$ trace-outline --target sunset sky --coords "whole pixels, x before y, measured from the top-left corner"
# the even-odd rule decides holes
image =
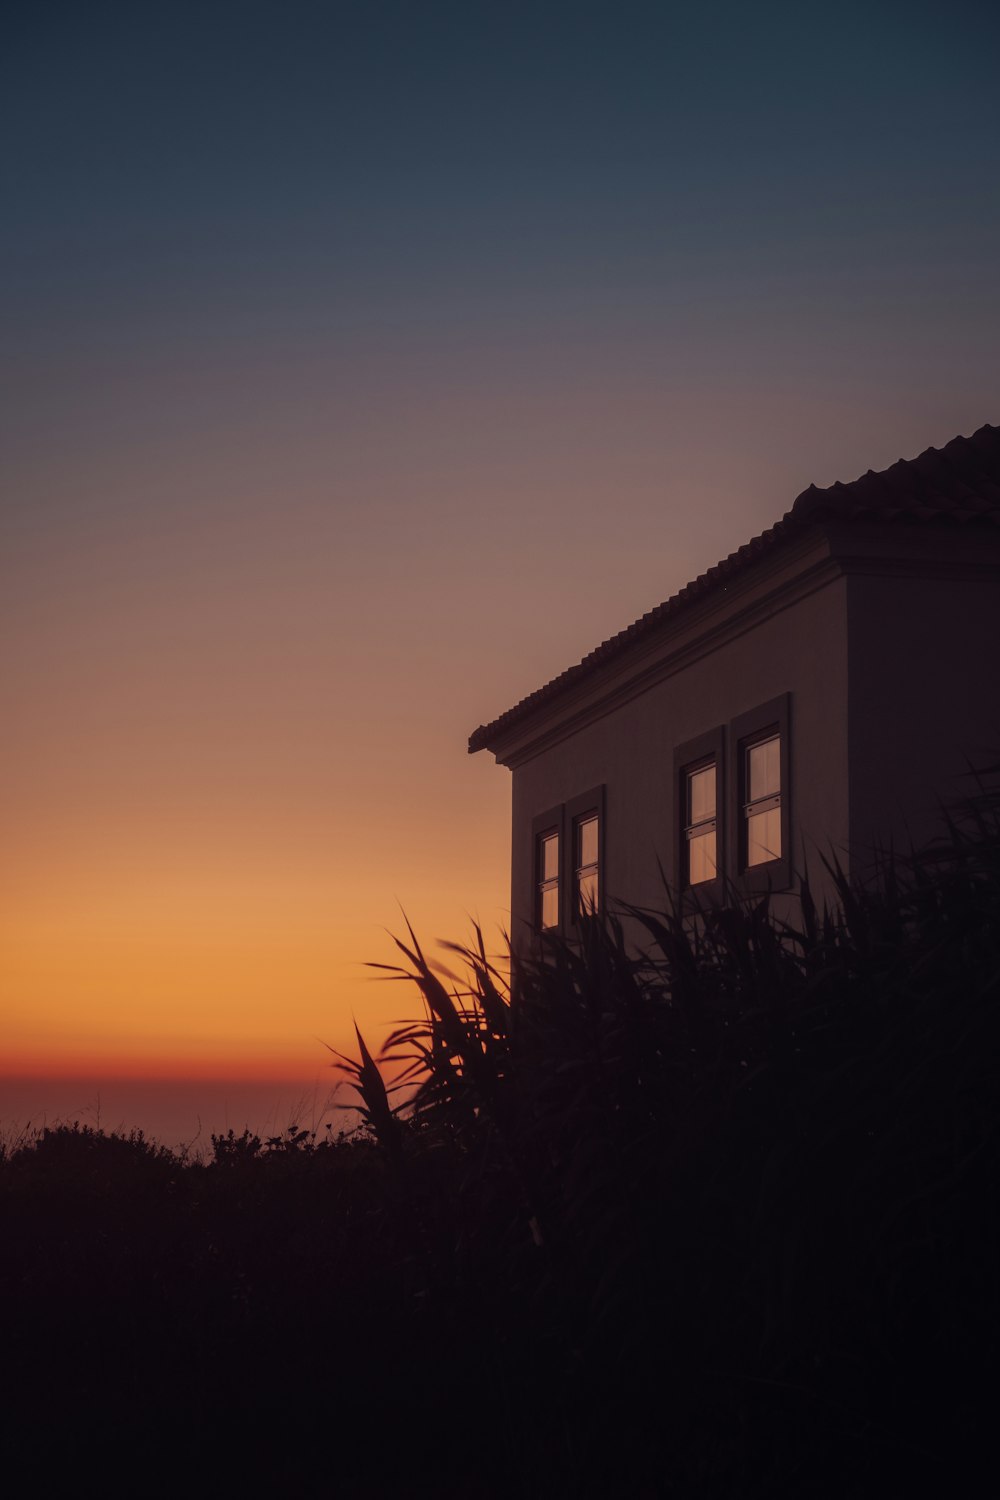
[[[2,464],[3,857],[0,872],[0,1127],[109,1097],[104,1119],[181,1135],[180,1110],[240,1126],[272,1098],[329,1082],[323,1041],[349,1046],[352,1010],[374,1042],[415,1000],[366,977],[365,960],[390,961],[403,907],[424,939],[463,937],[477,914],[494,940],[507,918],[509,776],[486,756],[467,756],[467,735],[777,518],[807,484],[850,479],[1000,418],[1000,11],[991,3],[760,4],[260,3],[25,5],[7,22],[0,57]]]

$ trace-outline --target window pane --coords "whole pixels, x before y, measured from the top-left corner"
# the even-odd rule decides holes
[[[546,929],[557,928],[559,918],[559,894],[557,884],[541,890],[541,928]]]
[[[689,822],[694,823],[715,817],[716,811],[716,768],[713,764],[700,770],[690,773],[688,777],[689,789]]]
[[[581,867],[598,864],[598,820],[596,816],[590,816],[578,823],[578,842],[577,865]]]
[[[747,821],[747,864],[752,867],[781,857],[781,808],[771,808],[766,811],[750,815]]]
[[[688,841],[689,883],[693,885],[716,878],[717,871],[716,858],[716,834],[714,830],[707,833],[695,836]]]
[[[554,880],[558,878],[559,859],[559,840],[558,833],[542,835],[541,863],[540,878],[544,881]]]
[[[598,872],[594,870],[580,876],[578,881],[577,912],[595,913],[597,909],[599,897]]]
[[[780,793],[780,736],[775,736],[759,744],[749,747],[748,752],[747,781],[748,801],[752,802],[762,798]]]

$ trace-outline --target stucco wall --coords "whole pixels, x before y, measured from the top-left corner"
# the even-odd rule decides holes
[[[992,573],[971,571],[985,561],[982,556],[965,577],[939,577],[856,575],[849,578],[849,660],[848,741],[851,767],[850,835],[857,865],[876,841],[884,845],[890,837],[902,848],[921,844],[941,829],[939,803],[961,797],[969,791],[968,762],[981,766],[1000,761],[1000,556]]]
[[[793,859],[799,864],[802,841],[814,847],[846,846],[848,835],[846,581],[839,577],[772,615],[514,768],[513,779],[512,916],[514,938],[530,928],[533,905],[532,818],[602,783],[606,786],[605,889],[611,898],[662,906],[663,896],[657,861],[674,875],[674,853],[678,839],[674,777],[674,748],[786,693],[791,693],[791,785],[789,789]]]

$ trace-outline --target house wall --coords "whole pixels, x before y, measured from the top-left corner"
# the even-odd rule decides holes
[[[849,577],[849,658],[848,743],[851,770],[849,827],[856,868],[864,865],[875,845],[919,846],[942,829],[940,806],[970,792],[969,763],[982,767],[1000,762],[1000,545],[989,536],[937,535],[907,538],[906,571],[900,571],[898,538],[895,563],[874,561]]]
[[[629,698],[513,765],[512,937],[522,941],[531,928],[534,898],[532,819],[598,785],[605,785],[604,875],[607,895],[633,903],[664,906],[658,860],[674,880],[679,838],[674,749],[783,694],[790,693],[790,802],[792,855],[797,867],[808,856],[812,874],[823,880],[815,847],[845,849],[848,840],[846,579],[834,575],[805,597],[774,607],[768,615]]]

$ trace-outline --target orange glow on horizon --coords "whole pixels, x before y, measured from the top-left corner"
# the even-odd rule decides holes
[[[375,836],[353,872],[342,858],[345,818],[327,826],[319,814],[307,830],[288,819],[241,861],[231,859],[245,837],[237,824],[220,851],[192,844],[161,823],[114,831],[101,849],[99,821],[60,850],[57,830],[42,825],[4,889],[0,934],[3,1005],[0,1014],[0,1050],[5,1074],[21,1077],[194,1078],[293,1081],[333,1063],[323,1044],[354,1053],[354,1018],[376,1052],[393,1023],[420,1013],[417,988],[382,981],[367,964],[403,961],[387,930],[404,933],[404,918],[392,892],[395,883],[424,948],[434,954],[437,939],[468,936],[460,864],[449,882],[440,864],[421,860],[419,831],[400,821],[396,871]],[[494,798],[489,834],[469,815],[478,846],[468,851],[464,874],[470,889],[494,894],[492,923],[483,917],[488,937],[498,948],[506,881],[506,785],[494,766],[501,798]],[[145,843],[154,852],[142,862],[136,850]]]

